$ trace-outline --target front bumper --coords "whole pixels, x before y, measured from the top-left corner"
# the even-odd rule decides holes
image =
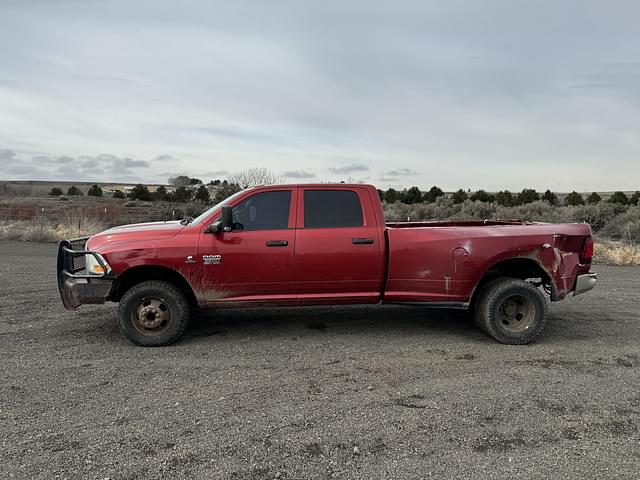
[[[578,275],[576,281],[574,292],[574,296],[587,292],[594,288],[597,282],[598,277],[597,273],[587,273],[589,274]]]
[[[92,252],[85,249],[88,237],[70,240],[64,240],[59,244],[57,263],[57,278],[59,290],[64,307],[68,310],[73,310],[82,304],[98,304],[105,303],[111,292],[115,276],[107,274],[90,274],[86,272],[84,264],[85,255],[93,255],[97,262],[107,270],[102,259],[96,252]]]

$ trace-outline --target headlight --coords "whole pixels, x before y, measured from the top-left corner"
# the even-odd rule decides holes
[[[100,259],[103,263],[107,270],[99,263],[93,254],[85,254],[85,267],[88,274],[93,274],[100,275],[110,273],[111,269],[105,259],[100,255],[95,253]]]

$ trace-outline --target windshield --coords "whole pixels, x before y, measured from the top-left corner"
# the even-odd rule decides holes
[[[197,217],[191,222],[191,225],[197,225],[201,223],[213,213],[217,209],[227,204],[245,192],[245,190],[242,190],[228,197],[207,210]]]

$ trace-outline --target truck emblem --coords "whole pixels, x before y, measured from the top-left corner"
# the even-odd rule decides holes
[[[206,265],[220,264],[221,262],[222,256],[220,255],[203,255],[203,263]]]
[[[194,263],[195,263],[195,259],[194,261],[193,256],[190,255],[186,257],[186,259],[185,263],[189,264]]]

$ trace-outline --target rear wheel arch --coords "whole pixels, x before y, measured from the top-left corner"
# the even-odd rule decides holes
[[[542,266],[538,262],[531,258],[527,257],[512,257],[496,262],[486,269],[483,275],[477,283],[471,296],[470,305],[474,305],[484,286],[497,279],[508,277],[523,280],[539,278],[545,287],[545,291],[549,294],[552,300],[557,299],[556,287],[550,276]]]
[[[198,308],[198,301],[194,291],[187,279],[180,273],[168,267],[157,265],[142,265],[133,267],[118,275],[112,292],[109,299],[118,303],[122,298],[132,287],[146,281],[156,280],[170,283],[180,290],[185,296],[191,308]]]

